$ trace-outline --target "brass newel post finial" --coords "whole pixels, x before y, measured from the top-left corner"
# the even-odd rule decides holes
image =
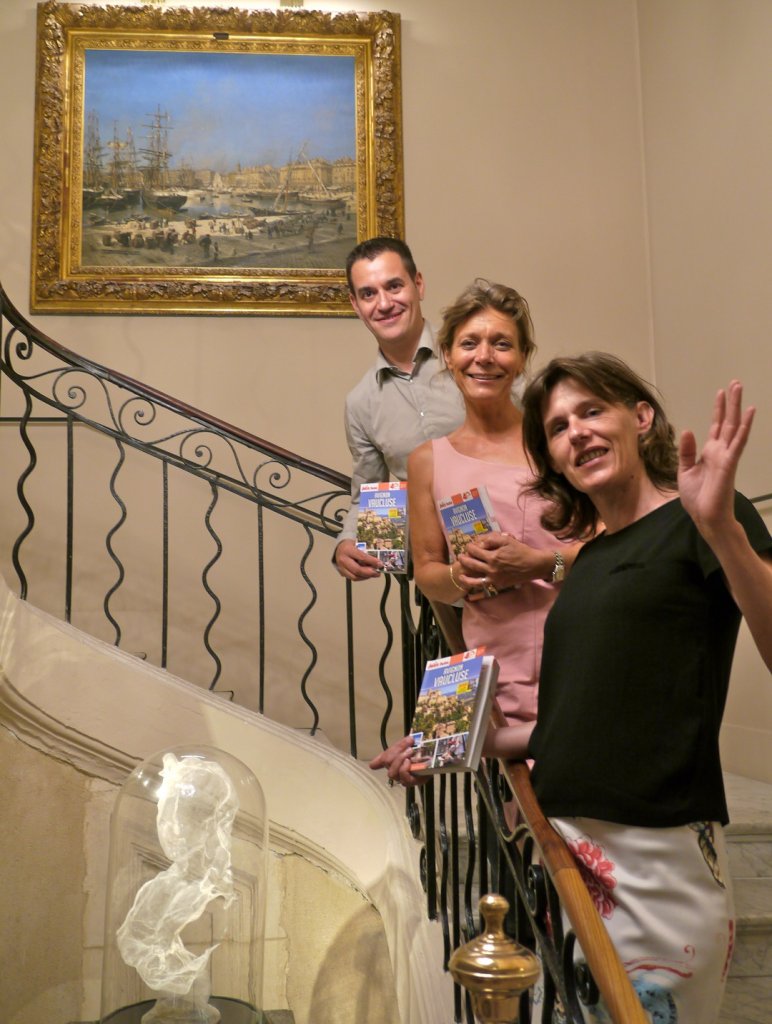
[[[479,907],[485,922],[485,928],[482,934],[455,950],[449,961],[449,969],[455,981],[470,992],[475,1018],[483,1024],[511,1024],[518,1019],[520,995],[536,981],[540,972],[539,961],[533,953],[507,937],[503,929],[503,920],[509,908],[508,900],[498,894],[489,894],[480,898]]]

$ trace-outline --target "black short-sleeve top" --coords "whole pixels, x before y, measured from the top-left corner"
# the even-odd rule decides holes
[[[529,751],[535,762],[531,781],[543,810],[549,816],[583,816],[637,826],[668,827],[701,820],[728,821],[719,753],[719,733],[728,687],[732,660],[741,616],[710,549],[677,498],[613,534],[601,534],[581,550],[546,621],[538,716]],[[770,533],[751,503],[738,493],[735,512],[756,552],[772,551]]]

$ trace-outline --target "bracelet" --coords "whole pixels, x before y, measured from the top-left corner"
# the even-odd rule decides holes
[[[458,583],[455,579],[453,573],[453,569],[456,563],[455,561],[449,564],[449,574],[451,581],[456,588],[456,589],[465,594],[466,594],[465,588]]]
[[[555,561],[551,576],[551,582],[554,584],[562,582],[564,581],[566,572],[564,559],[562,553],[555,551]]]

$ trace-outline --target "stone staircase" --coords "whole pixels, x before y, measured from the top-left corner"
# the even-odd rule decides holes
[[[737,922],[736,946],[720,1018],[720,1024],[772,1024],[772,785],[746,779],[736,775],[724,774],[731,821],[727,831],[731,869],[734,884]]]
[[[735,896],[737,923],[736,945],[719,1024],[772,1024],[772,785],[725,773],[725,780],[731,823],[727,830],[730,860]],[[294,1017],[289,1010],[264,1011],[266,1024],[292,1024]],[[71,1024],[98,1024],[94,1021]],[[466,852],[462,849],[462,861]]]
[[[261,1024],[295,1024],[295,1018],[293,1012],[289,1010],[280,1010],[266,1011],[262,1011]],[[99,1021],[72,1021],[68,1024],[99,1024]],[[140,1021],[140,1014],[136,1013],[135,1015],[131,1016],[127,1024]],[[240,1019],[247,1020],[252,1019],[254,1015],[247,1010]],[[223,1016],[221,1024],[227,1024],[227,1020]],[[131,1015],[131,1008],[129,1012]]]

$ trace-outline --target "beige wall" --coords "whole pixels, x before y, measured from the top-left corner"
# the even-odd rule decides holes
[[[0,958],[5,966],[0,975],[0,1016],[12,1024],[37,1024],[41,1021],[77,1019],[81,1006],[81,966],[83,943],[82,893],[85,874],[82,829],[88,793],[88,780],[76,771],[51,761],[13,737],[4,727],[0,727],[0,761],[3,765],[0,793],[0,862],[3,866],[2,909],[3,928],[0,932]]]
[[[758,407],[754,432],[740,468],[738,487],[751,497],[772,492],[770,437],[772,433],[772,348],[768,334],[772,318],[772,293],[770,289],[772,214],[769,183],[772,172],[772,140],[767,126],[772,95],[772,6],[764,0],[677,0],[639,0],[644,154],[651,258],[653,345],[656,380],[667,399],[677,427],[692,426],[704,434],[711,409],[711,396],[734,376],[744,380],[747,400]],[[722,739],[725,766],[741,774],[772,781],[772,689],[769,676],[744,627],[739,642]],[[762,508],[772,528],[772,502]]]
[[[426,310],[432,317],[471,277],[480,274],[514,283],[532,303],[541,360],[566,349],[612,348],[661,385],[677,423],[704,428],[714,388],[735,373],[744,377],[761,412],[740,481],[751,495],[772,490],[767,457],[770,417],[769,343],[762,332],[769,322],[768,271],[770,145],[766,119],[771,83],[772,6],[762,0],[545,0],[394,0],[388,6],[402,15],[406,218],[408,238],[428,279]],[[291,449],[343,470],[348,464],[341,423],[342,398],[372,359],[372,342],[354,320],[164,317],[160,318],[38,317],[37,322],[52,336],[81,352]],[[6,102],[0,158],[0,276],[21,311],[28,310],[34,86],[34,0],[6,0],[0,11],[0,90]],[[771,779],[772,696],[761,661],[743,641],[724,738],[728,768]],[[309,4],[322,9],[379,10],[383,0]]]

